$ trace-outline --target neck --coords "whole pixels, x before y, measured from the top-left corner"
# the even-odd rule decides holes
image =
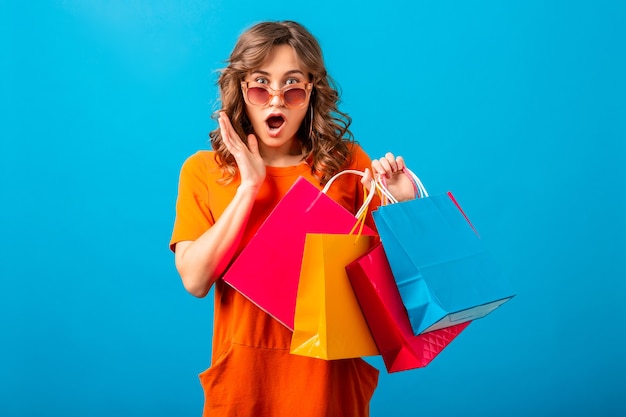
[[[268,156],[262,154],[262,158],[267,166],[280,167],[295,166],[302,162],[303,158],[301,154],[293,155],[276,155]]]
[[[262,158],[267,166],[282,167],[293,166],[297,165],[303,161],[303,157],[302,150],[299,143],[295,143],[292,147],[286,151],[283,149],[277,149],[260,146],[259,150]]]

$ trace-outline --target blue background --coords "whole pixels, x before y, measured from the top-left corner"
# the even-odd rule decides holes
[[[209,114],[215,107],[215,71],[222,66],[240,32],[258,20],[291,18],[302,22],[320,39],[330,72],[342,87],[342,109],[352,114],[354,135],[374,158],[390,150],[404,156],[432,194],[452,190],[512,281],[519,296],[466,330],[427,368],[389,375],[383,371],[372,405],[372,415],[507,416],[593,416],[626,414],[625,308],[626,72],[626,5],[620,1],[386,1],[377,3],[322,1],[311,3],[210,0],[58,1],[0,2],[1,267],[0,272],[0,415],[5,416],[199,416],[203,397],[196,375],[209,365],[213,297],[198,300],[184,292],[167,246],[172,226],[179,168],[189,154],[208,147],[208,133],[214,126]]]

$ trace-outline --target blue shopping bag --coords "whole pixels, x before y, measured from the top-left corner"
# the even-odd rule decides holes
[[[416,183],[419,198],[409,201],[382,205],[372,213],[384,249],[415,335],[482,318],[513,297],[513,293],[478,234],[451,193],[429,196],[418,178],[408,170]]]

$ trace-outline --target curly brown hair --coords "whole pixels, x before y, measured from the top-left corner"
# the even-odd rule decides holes
[[[337,85],[327,72],[319,43],[305,27],[294,21],[260,22],[241,34],[227,62],[227,66],[221,70],[217,83],[219,88],[222,108],[213,114],[213,119],[217,119],[220,112],[225,111],[237,133],[247,145],[247,135],[253,132],[252,125],[245,111],[244,101],[240,83],[249,72],[260,67],[274,46],[286,44],[294,48],[313,85],[308,111],[297,133],[302,147],[304,158],[311,166],[311,172],[324,184],[350,161],[350,144],[355,142],[352,134],[349,129],[351,117],[338,109],[339,95]],[[229,183],[236,174],[236,162],[222,141],[220,129],[217,128],[209,133],[211,144],[216,154],[216,160],[222,170],[222,182]]]

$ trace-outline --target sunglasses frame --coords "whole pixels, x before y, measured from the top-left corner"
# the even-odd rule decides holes
[[[241,84],[244,100],[249,105],[261,107],[268,107],[274,96],[279,96],[284,106],[290,108],[300,108],[304,106],[311,93],[313,86],[312,82],[305,82],[287,85],[279,90],[275,90],[265,84],[257,83],[253,81],[242,81]],[[293,89],[301,89],[305,90],[306,95],[305,99],[301,105],[292,106],[285,101],[284,94],[288,91]],[[268,100],[263,104],[255,104],[250,102],[247,95],[249,88],[260,88],[266,90],[269,94]],[[253,83],[254,87],[249,87],[251,83]]]

